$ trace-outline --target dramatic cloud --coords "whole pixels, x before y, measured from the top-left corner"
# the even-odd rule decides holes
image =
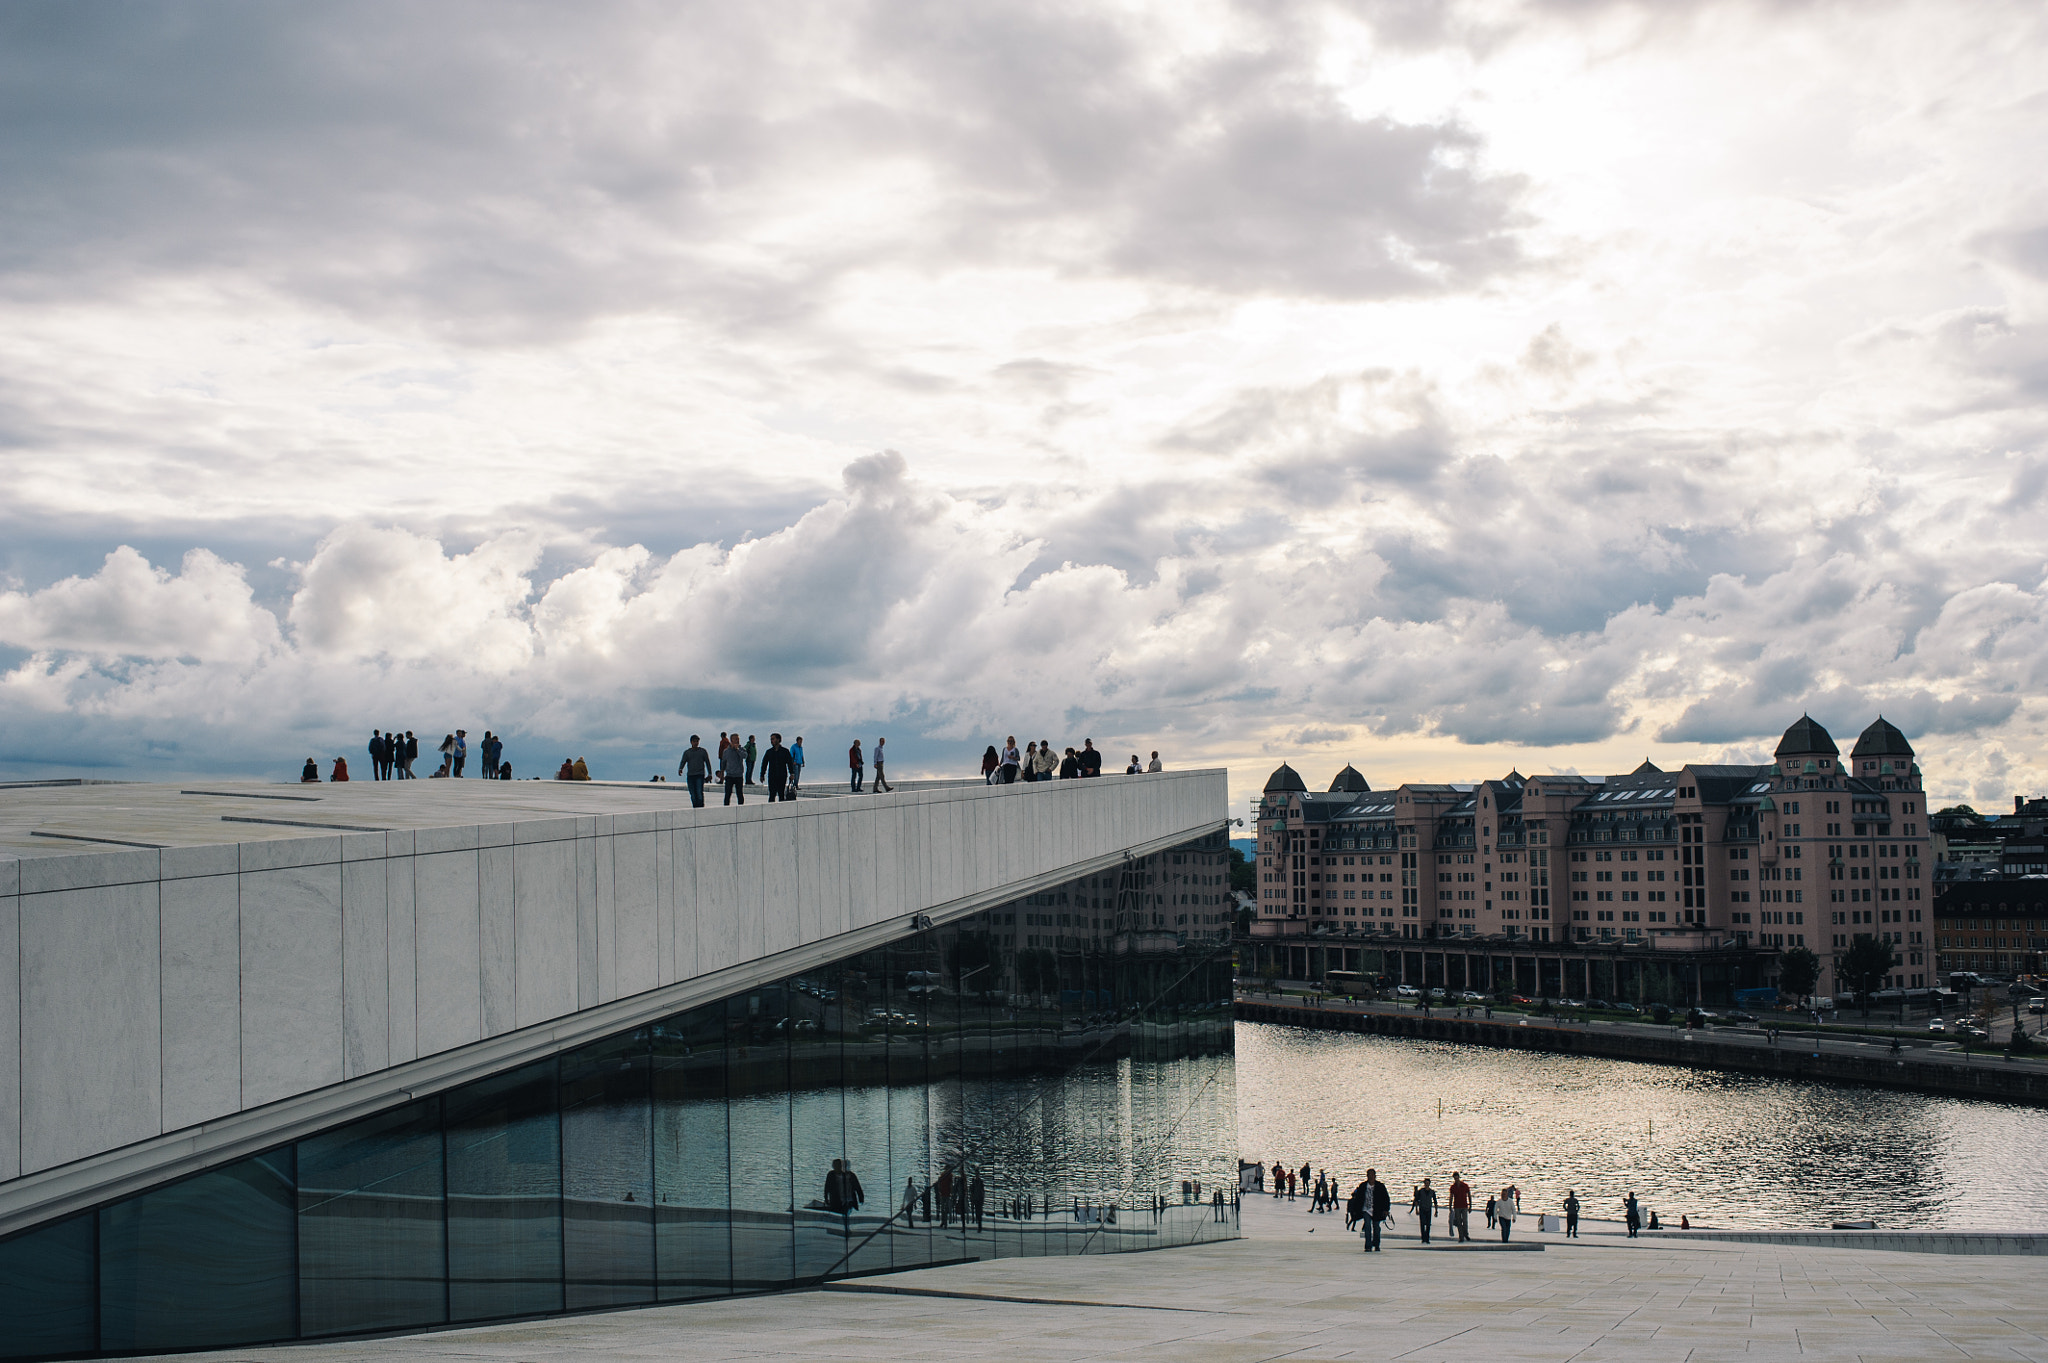
[[[1942,792],[2047,785],[2048,558],[2033,527],[2048,487],[2048,217],[2028,155],[2048,131],[2037,87],[2048,22],[2036,7],[1393,3],[672,6],[144,6],[27,2],[0,10],[0,462],[0,774],[292,770],[305,754],[358,749],[370,726],[504,731],[523,773],[589,754],[603,773],[645,780],[691,730],[784,728],[825,744],[885,725],[904,770],[968,770],[990,734],[1098,741],[1260,775],[1282,756],[1387,781],[1755,753],[1803,709],[1847,736],[1881,710],[1910,733]]]

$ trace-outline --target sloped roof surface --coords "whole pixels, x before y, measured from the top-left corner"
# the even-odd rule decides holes
[[[1825,728],[1805,714],[1786,730],[1775,750],[1775,756],[1781,759],[1786,756],[1813,753],[1839,754],[1838,747]]]

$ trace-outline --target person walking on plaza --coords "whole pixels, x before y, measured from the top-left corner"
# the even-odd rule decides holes
[[[782,745],[780,733],[771,733],[769,746],[762,763],[762,773],[768,789],[768,802],[786,801],[791,797],[788,790],[793,770],[793,762],[789,750]]]
[[[1518,1189],[1511,1185],[1503,1190],[1499,1196],[1496,1209],[1496,1217],[1500,1230],[1502,1243],[1507,1243],[1510,1239],[1513,1223],[1518,1212],[1519,1194]]]
[[[1008,736],[1001,753],[1000,782],[1005,785],[1015,783],[1021,766],[1021,755],[1017,747],[1014,735]]]
[[[1485,1205],[1486,1224],[1488,1229],[1494,1229],[1496,1225],[1498,1203],[1495,1197],[1489,1196]]]
[[[918,1193],[913,1176],[907,1176],[902,1207],[902,1214],[906,1225],[914,1225],[916,1220],[916,1208]]]
[[[1357,1229],[1364,1217],[1370,1194],[1369,1185],[1363,1181],[1354,1187],[1345,1204],[1345,1228],[1347,1232]]]
[[[1020,766],[1021,779],[1027,783],[1035,783],[1038,778],[1037,764],[1038,747],[1035,741],[1027,742]]]
[[[1426,1245],[1430,1242],[1431,1225],[1438,1205],[1438,1195],[1432,1187],[1430,1178],[1426,1177],[1414,1194],[1411,1205],[1418,1221],[1421,1242]]]
[[[386,741],[379,730],[373,729],[373,734],[368,746],[368,752],[372,762],[373,781],[383,781],[387,751]]]
[[[1059,761],[1049,741],[1041,738],[1038,745],[1037,772],[1040,781],[1055,779],[1059,770]]]
[[[1581,1204],[1574,1191],[1568,1189],[1566,1197],[1561,1205],[1565,1213],[1565,1235],[1569,1238],[1578,1238],[1578,1226]]]
[[[745,780],[747,784],[754,784],[757,763],[758,751],[755,736],[750,734],[747,738],[744,748],[745,760]]]
[[[454,733],[447,733],[437,751],[442,755],[443,761],[438,774],[445,776],[452,775],[453,767],[453,756],[455,749],[455,737]]]
[[[950,1165],[942,1169],[936,1188],[936,1200],[939,1210],[939,1223],[942,1228],[949,1227],[952,1208],[954,1179]]]
[[[865,759],[860,742],[857,737],[852,743],[849,750],[850,779],[851,793],[861,793],[865,770]]]
[[[1469,1217],[1471,1206],[1471,1190],[1469,1185],[1463,1181],[1461,1172],[1455,1170],[1450,1188],[1450,1224],[1458,1242],[1470,1242]]]
[[[1366,1190],[1364,1235],[1366,1252],[1380,1251],[1384,1222],[1392,1215],[1391,1196],[1385,1184],[1377,1179],[1376,1170],[1368,1168],[1364,1186]]]
[[[459,729],[455,732],[451,771],[451,777],[459,778],[463,776],[467,753],[466,730]]]
[[[789,786],[790,795],[794,796],[800,786],[804,762],[803,739],[801,735],[795,737],[790,749],[792,761],[792,771]]]
[[[690,743],[679,763],[678,773],[686,782],[692,806],[698,808],[704,807],[704,783],[712,775],[712,758],[702,746],[698,735],[692,734],[690,738]]]
[[[843,1233],[850,1234],[850,1215],[864,1202],[864,1192],[857,1178],[843,1159],[834,1159],[824,1181],[823,1199],[827,1211],[841,1216]]]
[[[413,766],[419,755],[419,742],[412,731],[406,731],[404,738],[404,748],[403,759],[400,771],[400,779],[417,779]]]
[[[1624,1199],[1626,1231],[1629,1238],[1637,1238],[1641,1224],[1641,1218],[1639,1204],[1632,1189]]]
[[[886,781],[884,767],[885,762],[884,749],[886,741],[885,737],[878,737],[873,752],[873,762],[874,774],[869,793],[878,793],[894,790]]]
[[[723,804],[729,806],[736,801],[743,806],[745,802],[745,786],[746,764],[743,750],[736,744],[729,744],[721,760],[721,776],[724,787]]]
[[[985,784],[995,784],[1001,764],[1001,757],[995,745],[991,744],[986,747],[981,763],[981,774]]]

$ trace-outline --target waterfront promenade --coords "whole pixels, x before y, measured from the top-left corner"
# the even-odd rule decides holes
[[[1582,1240],[1516,1235],[1545,1249],[1502,1253],[1495,1242],[1423,1251],[1408,1219],[1394,1221],[1385,1253],[1367,1257],[1336,1214],[1306,1215],[1306,1204],[1252,1196],[1243,1205],[1244,1240],[1136,1255],[1002,1260],[841,1282],[824,1289],[377,1340],[179,1356],[293,1363],[397,1363],[401,1360],[788,1359],[900,1361],[972,1357],[1049,1363],[1106,1358],[1202,1363],[1379,1359],[1476,1361],[1813,1360],[2048,1359],[2048,1306],[2037,1257],[1928,1254],[1645,1238],[1633,1241],[1591,1222]]]

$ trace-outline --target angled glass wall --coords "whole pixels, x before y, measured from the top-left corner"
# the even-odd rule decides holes
[[[591,1310],[781,1289],[825,1279],[995,1257],[1122,1252],[1234,1237],[1236,1152],[1229,941],[1207,930],[1209,876],[1221,887],[1227,848],[1220,835],[643,1026],[0,1241],[0,1358],[33,1358],[216,1347]]]

